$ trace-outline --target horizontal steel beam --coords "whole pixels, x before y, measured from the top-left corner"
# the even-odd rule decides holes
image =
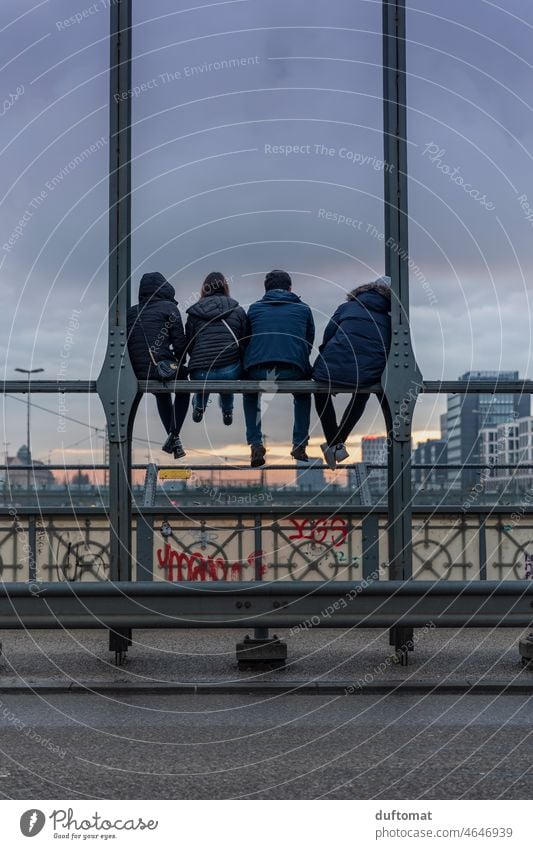
[[[354,390],[348,387],[331,386],[311,381],[289,381],[269,382],[253,380],[227,381],[188,381],[180,380],[173,383],[163,384],[157,381],[139,381],[139,392],[161,393],[170,392],[184,393],[201,391],[220,392],[229,392],[239,394],[250,392],[271,393],[274,382],[277,393],[286,393],[350,394]],[[491,380],[453,381],[436,381],[426,380],[419,386],[419,391],[428,394],[470,394],[474,393],[501,394],[533,394],[533,380]],[[32,393],[52,394],[59,393],[96,393],[96,381],[81,380],[67,381],[35,380],[28,385],[28,381],[18,380],[9,380],[0,383],[0,393],[15,393],[26,394],[29,388]],[[382,393],[382,386],[377,385],[369,387],[362,387],[358,391],[362,393]]]
[[[0,586],[0,629],[121,628],[184,628],[315,627],[328,628],[349,627],[386,628],[397,625],[415,627],[528,627],[533,619],[533,582],[424,582],[410,581],[317,583],[317,582],[279,582],[274,583],[244,582],[174,584],[159,582],[133,583],[6,583]]]
[[[0,383],[0,393],[11,393],[28,394],[28,388],[31,393],[51,394],[62,393],[70,393],[89,394],[96,393],[96,381],[92,380],[70,380],[66,381],[48,380],[34,380],[30,381],[12,380],[7,380]]]
[[[424,380],[422,391],[427,394],[503,394],[533,394],[533,380],[500,380],[495,379],[463,381],[465,380],[446,380],[438,381]]]
[[[103,471],[109,467],[101,463],[42,463],[38,460],[37,464],[31,463],[12,466],[0,465],[0,472],[10,471],[19,472],[48,469],[70,472],[88,471],[95,472]],[[436,469],[440,470],[475,469],[533,469],[533,463],[499,463],[495,466],[490,466],[486,463],[411,463],[411,469]],[[251,467],[236,463],[187,463],[187,468],[194,472],[216,472],[225,470],[232,471],[236,469],[240,471],[250,471]],[[259,471],[294,469],[294,463],[286,463],[282,465],[262,466]],[[387,465],[383,463],[365,463],[366,469],[386,469]],[[132,463],[131,467],[133,471],[145,471],[148,463]],[[176,469],[176,463],[167,465],[158,463],[159,472],[163,469]],[[325,463],[313,463],[312,469],[330,469]],[[342,463],[342,469],[351,469],[358,465],[357,463]]]
[[[178,506],[167,503],[151,507],[133,507],[134,515],[146,515],[167,516],[174,515],[178,518],[201,517],[214,522],[221,517],[228,516],[247,517],[261,515],[273,520],[301,516],[364,516],[372,514],[386,518],[388,514],[387,507],[381,504],[371,507],[354,504],[340,504],[336,506],[330,504],[284,505],[239,505],[227,506],[219,504],[211,508],[207,505],[195,506],[188,506],[182,510]],[[466,512],[461,505],[444,504],[434,507],[422,504],[413,506],[413,515],[430,518],[437,515],[455,516],[466,520],[479,515],[487,516],[496,515],[510,516],[514,513],[524,516],[533,516],[533,507],[527,508],[523,505],[477,505]],[[43,518],[89,516],[95,519],[108,520],[108,513],[100,507],[80,506],[57,507],[53,506],[28,506],[0,507],[0,517],[34,516],[39,520]]]
[[[490,465],[486,463],[443,464],[435,463],[411,463],[411,470],[431,470],[435,471],[458,470],[478,470],[490,468],[500,470],[533,470],[533,464],[529,463]],[[42,469],[68,471],[100,471],[109,469],[107,465],[97,463],[93,464],[76,463],[66,464],[47,464],[39,462],[35,464],[0,465],[0,471],[9,471],[18,472],[28,470],[42,471]],[[258,472],[284,470],[295,470],[297,460],[289,464],[270,464],[256,468],[242,464],[221,463],[207,464],[188,464],[184,467],[192,471],[254,471]],[[371,463],[365,463],[366,470],[387,470],[387,464]],[[297,468],[329,469],[327,464],[313,462],[311,467],[302,466]],[[146,471],[147,463],[143,464],[132,464],[132,471]],[[175,470],[177,465],[158,465],[158,470]],[[343,463],[341,468],[345,469],[356,468],[358,463]]]

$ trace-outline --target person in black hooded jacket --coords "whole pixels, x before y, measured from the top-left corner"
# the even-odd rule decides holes
[[[128,349],[134,371],[139,380],[157,379],[154,361],[173,360],[178,363],[177,379],[186,379],[187,373],[183,364],[185,357],[186,343],[182,320],[178,309],[174,288],[160,272],[143,274],[139,288],[139,303],[129,308],[127,316],[128,336]],[[189,402],[189,394],[176,394],[173,401],[170,393],[157,393],[155,397],[160,418],[168,436],[162,448],[166,453],[173,454],[176,459],[186,455],[180,440],[180,432],[187,413]]]
[[[230,297],[228,284],[223,274],[219,272],[212,272],[206,278],[202,286],[199,301],[187,310],[186,332],[187,348],[189,356],[188,368],[191,380],[239,380],[242,374],[241,359],[241,352],[247,336],[247,322],[246,313],[236,300]],[[224,424],[230,426],[233,420],[234,395],[230,393],[220,393],[219,398]],[[202,420],[209,398],[209,392],[199,392],[193,398],[193,421],[198,423]]]
[[[318,356],[313,367],[313,380],[335,386],[351,388],[353,392],[339,424],[337,420],[334,405],[330,394],[315,394],[315,404],[327,440],[321,446],[326,462],[331,469],[335,469],[337,463],[349,457],[345,444],[346,440],[364,412],[369,396],[367,392],[358,392],[359,389],[378,383],[385,368],[391,343],[391,299],[390,278],[381,276],[374,282],[359,286],[349,293],[345,302],[340,305],[326,327]]]

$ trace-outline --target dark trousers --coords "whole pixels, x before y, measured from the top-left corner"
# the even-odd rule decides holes
[[[321,422],[326,441],[329,446],[345,442],[353,429],[363,414],[369,395],[356,393],[352,395],[342,417],[340,424],[338,426],[332,396],[324,394],[315,394],[315,406]]]
[[[189,407],[189,394],[175,394],[173,403],[171,393],[155,393],[158,412],[163,426],[168,434],[172,433],[179,435]]]

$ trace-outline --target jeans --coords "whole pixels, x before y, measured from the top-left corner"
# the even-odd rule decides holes
[[[242,373],[242,369],[240,361],[217,368],[212,368],[208,370],[200,369],[193,369],[190,373],[190,379],[197,380],[237,380],[241,378]],[[219,393],[219,403],[223,412],[232,412],[234,404],[234,395],[231,393]],[[209,397],[208,391],[194,394],[193,406],[198,409],[205,411]]]
[[[342,416],[340,424],[338,426],[333,401],[330,395],[315,394],[315,406],[321,422],[326,441],[329,446],[345,442],[358,421],[362,416],[369,398],[369,394],[353,394]]]
[[[263,436],[261,428],[261,419],[262,413],[267,407],[273,395],[268,394],[248,393],[243,395],[243,401],[246,426],[246,438],[249,445],[259,444],[263,443]],[[294,422],[292,440],[294,447],[307,445],[309,438],[311,399],[309,394],[293,395],[294,403]],[[269,364],[250,368],[247,373],[247,378],[253,380],[301,380],[305,377],[298,368],[283,364]]]
[[[172,403],[172,397],[171,393],[163,394],[155,394],[159,416],[167,434],[173,433],[179,435],[188,410],[189,402],[189,394],[176,394]]]

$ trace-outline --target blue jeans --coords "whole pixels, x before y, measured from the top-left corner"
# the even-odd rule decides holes
[[[309,439],[309,433],[311,402],[311,394],[293,395],[294,403],[294,422],[292,440],[293,446],[306,446]],[[243,395],[243,402],[246,425],[246,438],[249,445],[259,444],[263,442],[263,436],[261,428],[261,401],[258,393],[248,393]],[[303,380],[304,376],[300,369],[283,364],[278,365],[272,364],[268,366],[256,366],[249,369],[246,376],[252,380]],[[261,395],[265,409],[270,399],[269,393]]]
[[[190,379],[195,380],[236,380],[241,378],[242,373],[242,369],[240,361],[228,365],[217,368],[206,369],[193,369],[190,373]],[[234,404],[234,395],[231,393],[220,393],[219,398],[219,403],[223,412],[232,412]],[[209,397],[208,391],[194,394],[193,407],[205,411]]]

